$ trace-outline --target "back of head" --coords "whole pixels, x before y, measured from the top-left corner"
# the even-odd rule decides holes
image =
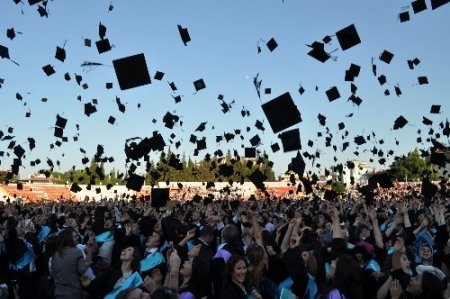
[[[232,245],[237,245],[241,242],[239,229],[238,228],[236,225],[232,224],[228,224],[223,228],[222,232],[223,242]]]
[[[443,291],[444,293],[443,285],[442,281],[441,281],[433,274],[429,272],[423,272],[422,281],[422,293],[420,298],[432,299],[443,299]]]
[[[76,246],[75,240],[74,239],[73,234],[75,231],[71,228],[66,228],[58,233],[58,234],[56,242],[55,254],[57,251],[59,255],[62,256],[64,247],[72,247]]]
[[[333,287],[337,289],[342,292],[347,299],[362,299],[363,295],[361,285],[361,271],[357,262],[356,259],[348,255],[342,255],[337,259],[336,263],[336,267],[333,279]]]

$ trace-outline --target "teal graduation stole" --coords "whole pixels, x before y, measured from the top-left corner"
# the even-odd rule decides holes
[[[46,226],[43,226],[37,237],[38,237],[39,242],[42,243],[49,234],[51,230],[50,227]]]
[[[155,252],[155,253],[148,256],[142,260],[141,259],[140,266],[141,272],[145,272],[150,270],[165,262],[165,259],[163,255],[159,252]]]
[[[309,299],[314,299],[316,296],[318,292],[318,290],[316,282],[314,276],[313,276],[309,273],[308,272],[309,282],[308,280],[307,290],[305,291],[309,292]]]
[[[17,271],[22,269],[26,266],[33,262],[35,257],[34,254],[32,246],[27,242],[25,241],[27,248],[27,250],[22,256],[16,263],[9,263],[9,267],[11,270],[15,270]]]
[[[367,265],[366,268],[368,270],[373,270],[375,272],[381,272],[381,268],[379,264],[373,259],[371,259]]]
[[[188,251],[191,251],[194,247],[193,241],[191,240],[187,242],[187,245]]]
[[[134,273],[124,280],[109,293],[103,298],[106,299],[112,299],[116,298],[119,293],[127,289],[141,287],[139,286],[143,285],[143,281],[141,277],[138,272],[134,272]]]
[[[97,243],[101,243],[109,241],[112,241],[114,238],[114,236],[112,232],[111,231],[107,231],[97,236],[96,237],[95,239]]]

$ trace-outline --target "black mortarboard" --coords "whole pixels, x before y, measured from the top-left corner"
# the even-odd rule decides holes
[[[301,148],[300,133],[298,128],[291,130],[282,133],[278,135],[278,138],[280,138],[282,143],[283,148],[283,152],[287,152],[295,150],[300,150]]]
[[[354,81],[354,78],[359,76],[360,71],[361,67],[357,65],[352,63],[350,66],[350,67],[345,73],[345,81]]]
[[[195,131],[203,132],[205,130],[207,122],[202,122],[196,129]]]
[[[425,117],[423,117],[423,119],[422,123],[425,125],[432,125],[433,123],[433,121]]]
[[[345,124],[342,122],[338,124],[339,131],[340,130],[341,130],[345,128]]]
[[[287,92],[272,100],[262,105],[262,108],[265,114],[274,133],[277,133],[294,125],[302,121],[301,118],[300,112],[297,107],[293,101],[289,92]]]
[[[193,82],[193,83],[196,90],[197,91],[201,90],[205,88],[206,88],[206,86],[203,79],[200,79]]]
[[[387,82],[386,77],[385,75],[380,75],[378,78],[379,84],[382,85],[383,85]]]
[[[85,38],[84,41],[84,45],[87,47],[91,47],[91,40],[87,38]]]
[[[402,92],[399,86],[397,85],[398,86],[394,86],[395,92],[397,96],[399,96],[403,93]]]
[[[55,127],[54,130],[54,136],[60,138],[64,137],[63,136],[63,129],[58,127]]]
[[[261,141],[260,137],[257,135],[254,136],[249,140],[252,146],[255,147],[259,145]]]
[[[207,148],[206,141],[206,137],[201,138],[203,139],[197,140],[197,148],[195,148],[199,151]]]
[[[119,59],[113,60],[113,64],[119,84],[121,90],[124,90],[140,86],[146,85],[151,83],[151,81],[148,70],[144,54],[142,53],[131,56]]]
[[[385,49],[382,53],[381,55],[380,53],[379,59],[384,62],[388,64],[390,64],[391,61],[394,56],[394,54],[386,50]]]
[[[84,107],[84,111],[85,115],[89,116],[88,117],[92,114],[96,112],[97,112],[96,105],[95,107],[92,103],[88,102],[89,103],[85,103]]]
[[[423,11],[427,9],[426,1],[424,0],[416,0],[411,3],[414,14],[416,14]]]
[[[348,49],[360,43],[361,43],[361,41],[356,29],[356,28],[353,24],[349,26],[340,30],[340,31],[336,32],[336,36],[341,47],[343,51]]]
[[[421,194],[427,199],[431,199],[437,192],[438,190],[438,186],[433,184],[428,178],[424,177],[422,180]]]
[[[274,38],[271,38],[266,44],[268,48],[271,52],[275,50],[276,49],[278,45]]]
[[[260,120],[256,120],[255,127],[260,130],[263,131],[265,131],[265,129],[262,122]]]
[[[432,105],[431,108],[430,113],[433,114],[438,114],[440,111],[441,105]]]
[[[154,76],[154,79],[157,80],[162,80],[164,76],[164,73],[159,71],[157,71]]]
[[[105,85],[106,89],[110,89],[113,88],[113,83],[109,82],[108,81]]]
[[[296,156],[295,157],[291,159],[291,163],[288,164],[288,170],[291,171],[292,171],[299,175],[300,178],[302,178],[306,165],[304,161],[303,157],[300,152],[301,151],[298,151]]]
[[[63,62],[65,61],[66,57],[66,52],[64,48],[57,47],[56,50],[55,58]]]
[[[176,91],[177,89],[176,84],[175,86],[175,82],[170,82],[172,83],[169,83],[170,88],[171,86],[172,91]]]
[[[39,5],[38,4],[38,8],[37,10],[40,16],[42,17],[46,16],[44,17],[48,17],[48,13],[45,6]]]
[[[251,147],[251,148],[246,147],[245,150],[245,157],[248,158],[255,158],[256,156],[256,148]]]
[[[108,118],[108,123],[112,124],[113,125],[114,124],[116,120],[115,117],[111,116]]]
[[[369,184],[369,188],[373,189],[377,187],[377,183],[379,184],[381,188],[390,188],[394,187],[394,186],[388,173],[386,172],[379,172],[381,173],[376,173],[372,175],[369,179],[368,186]]]
[[[354,138],[354,142],[358,145],[362,145],[362,144],[366,143],[366,141],[364,137],[362,136],[358,136]]]
[[[72,183],[70,190],[72,192],[76,193],[83,190],[82,189],[76,182],[74,183]]]
[[[187,45],[187,43],[191,41],[191,39],[187,28],[183,28],[181,25],[177,25],[179,33],[183,42],[186,47]]]
[[[249,178],[256,187],[261,190],[265,190],[265,188],[264,181],[268,178],[258,169],[256,169],[250,176]]]
[[[300,85],[299,92],[301,96],[305,91],[305,89],[301,86]]]
[[[275,143],[271,145],[272,152],[274,153],[280,150],[280,147],[278,143]]]
[[[326,124],[326,117],[323,115],[319,113],[318,115],[319,123],[323,126],[327,125]]]
[[[6,59],[10,59],[9,52],[8,48],[2,45],[0,45],[0,57]]]
[[[271,88],[265,88],[265,94],[271,94]]]
[[[328,35],[327,35],[321,40],[326,44],[327,44],[331,42],[332,41],[332,37]]]
[[[67,119],[62,117],[61,117],[58,113],[56,117],[56,121],[55,125],[58,127],[59,127],[63,129],[65,128],[67,123]]]
[[[313,44],[309,45],[308,46],[313,49],[307,53],[310,56],[323,63],[330,59],[330,55],[324,50],[324,44],[319,42],[314,42]]]
[[[395,130],[403,128],[408,122],[403,116],[400,116],[395,120],[393,129]]]
[[[42,68],[44,72],[47,76],[50,76],[54,74],[55,72],[54,68],[49,64],[43,67]]]
[[[400,23],[401,22],[406,22],[410,20],[410,16],[408,11],[406,11],[399,14]]]
[[[341,97],[338,90],[336,86],[335,86],[326,91],[326,95],[327,95],[329,101],[331,102]]]
[[[20,160],[25,152],[25,150],[19,145],[18,145],[14,147],[14,153]]]
[[[145,181],[145,177],[137,175],[133,173],[129,175],[126,186],[128,189],[133,190],[139,193]]]
[[[355,96],[353,93],[349,98],[348,100],[352,101],[352,102],[358,106],[362,103],[362,99],[358,96]]]
[[[101,54],[110,51],[112,49],[110,43],[109,44],[109,39],[102,39],[98,41],[96,41],[96,46],[99,54]]]
[[[432,150],[431,152],[430,159],[430,163],[436,165],[443,167],[446,167],[446,164],[447,160],[444,152],[440,151],[436,151]]]
[[[425,76],[422,76],[418,77],[419,86],[420,85],[428,84],[429,82],[427,77]]]
[[[15,37],[16,36],[14,28],[10,28],[8,29],[7,30],[7,34],[6,34],[9,39],[13,40]]]
[[[152,188],[151,193],[151,206],[156,208],[165,207],[166,203],[170,200],[170,189],[168,188]]]
[[[450,1],[448,0],[431,0],[431,4],[432,10],[434,10],[445,4],[450,3]]]

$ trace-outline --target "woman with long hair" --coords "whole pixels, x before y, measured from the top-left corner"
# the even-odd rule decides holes
[[[55,299],[64,298],[77,299],[82,298],[82,290],[80,282],[80,278],[85,272],[89,266],[89,263],[84,259],[83,254],[80,249],[76,247],[78,238],[78,234],[73,229],[70,228],[60,231],[57,237],[55,249],[49,263],[49,267],[50,273],[53,278],[55,286]],[[92,250],[88,246],[88,262],[92,255]]]
[[[211,284],[208,284],[209,278],[209,266],[207,262],[200,257],[196,256],[197,257],[192,257],[188,260],[186,260],[180,270],[181,279],[181,283],[179,289],[180,299],[199,299],[207,296],[210,292]]]
[[[126,247],[122,252],[120,256],[120,264],[108,271],[103,275],[91,280],[83,275],[82,279],[82,283],[84,287],[88,288],[88,292],[96,298],[102,298],[113,299],[120,293],[126,289],[139,287],[144,284],[140,275],[140,267],[141,255],[137,247]]]
[[[226,299],[230,298],[237,299],[247,299],[250,294],[255,298],[258,299],[262,298],[260,294],[256,290],[251,288],[248,277],[248,267],[246,259],[242,256],[236,255],[232,255],[228,260],[225,267],[224,274],[224,284],[219,298]]]
[[[355,258],[348,255],[343,255],[338,257],[336,261],[331,264],[331,269],[330,269],[333,282],[332,283],[331,289],[326,295],[326,299],[363,299],[363,292],[361,286],[361,276],[360,269],[358,263]]]

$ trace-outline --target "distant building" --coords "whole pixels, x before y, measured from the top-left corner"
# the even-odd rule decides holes
[[[349,164],[353,164],[355,166],[350,169],[347,164],[343,166],[343,170],[342,174],[335,172],[334,175],[334,180],[342,181],[349,186],[351,182],[352,176],[355,184],[363,185],[367,185],[369,176],[375,172],[375,168],[369,163],[365,161],[355,160],[351,160]]]
[[[54,184],[55,178],[51,177],[53,176],[47,177],[43,174],[37,174],[28,177],[24,179],[20,179],[20,182],[24,183],[33,184]]]

